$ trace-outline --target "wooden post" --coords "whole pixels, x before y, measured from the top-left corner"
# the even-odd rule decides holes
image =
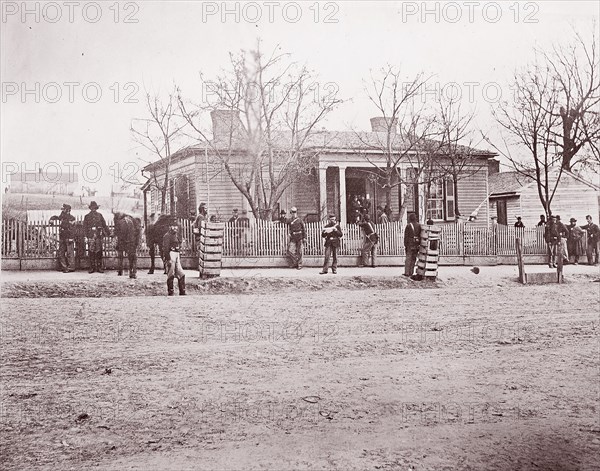
[[[524,265],[522,250],[522,245],[521,238],[517,237],[515,240],[516,246],[516,250],[518,266],[519,274],[519,281],[524,284],[527,284],[527,276],[525,272]]]
[[[562,283],[563,281],[563,255],[564,257],[563,248],[563,244],[562,237],[561,237],[557,246],[556,252],[557,262],[557,283]]]

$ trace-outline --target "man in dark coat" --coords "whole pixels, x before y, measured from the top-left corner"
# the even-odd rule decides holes
[[[371,267],[375,268],[377,255],[377,243],[379,242],[379,238],[371,221],[369,214],[365,214],[362,221],[359,225],[362,230],[364,235],[363,246],[361,252],[361,262],[360,266],[367,266],[369,262],[369,257],[371,260]]]
[[[599,263],[600,229],[597,224],[593,223],[591,215],[587,215],[586,220],[587,224],[584,226],[580,228],[587,231],[587,248],[586,253],[589,266],[593,264],[596,265]]]
[[[330,214],[328,217],[328,221],[322,231],[321,235],[325,240],[325,251],[323,268],[320,274],[327,274],[329,265],[330,258],[332,257],[332,264],[331,266],[333,275],[337,273],[337,252],[340,245],[340,240],[343,234],[340,225],[337,223],[335,214]]]
[[[573,262],[576,266],[578,264],[579,256],[583,255],[583,238],[585,233],[581,228],[576,225],[577,220],[574,218],[570,218],[570,225],[566,227],[569,232],[567,240],[569,259],[573,258]]]
[[[169,231],[163,237],[162,249],[167,261],[167,281],[168,295],[170,296],[174,295],[174,279],[176,276],[178,280],[179,294],[181,295],[185,295],[185,274],[182,267],[180,259],[180,248],[182,240],[178,230],[177,220],[174,217],[170,223]]]
[[[557,254],[561,253],[563,258],[563,264],[569,264],[569,257],[567,245],[567,240],[569,232],[565,224],[561,222],[561,218],[560,215],[556,215],[556,225],[558,229],[560,237],[559,251]]]
[[[417,220],[417,217],[415,213],[410,213],[408,216],[408,222],[404,232],[404,245],[406,253],[406,258],[404,276],[409,277],[413,275],[418,253],[419,252],[420,242],[421,227]]]
[[[60,268],[64,273],[75,272],[74,242],[75,234],[75,217],[70,214],[71,210],[71,206],[64,203],[59,216],[52,216],[49,220],[50,223],[59,222],[59,248],[58,253]]]
[[[306,233],[305,226],[302,220],[299,218],[296,207],[292,207],[290,210],[291,216],[289,223],[290,238],[288,243],[287,256],[290,262],[292,268],[302,269],[303,249],[303,245],[306,240]]]
[[[549,218],[544,230],[544,238],[547,244],[547,248],[548,264],[550,268],[556,268],[556,263],[557,247],[561,244],[560,239],[560,234],[559,229],[556,223],[556,217],[552,215]]]
[[[100,208],[94,200],[89,205],[90,212],[84,218],[83,224],[84,228],[84,234],[87,240],[88,246],[88,252],[90,263],[89,273],[96,271],[100,273],[104,273],[102,262],[103,236],[109,236],[110,232],[102,214],[96,211]]]
[[[523,228],[525,227],[523,221],[522,223],[522,219],[519,215],[519,217],[517,217],[517,222],[515,222],[514,227],[517,228]]]

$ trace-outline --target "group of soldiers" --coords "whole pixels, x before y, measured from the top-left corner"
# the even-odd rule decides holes
[[[548,266],[551,268],[556,268],[557,257],[561,257],[564,264],[572,263],[576,265],[579,263],[579,258],[584,252],[583,240],[587,231],[587,247],[586,251],[587,259],[589,265],[598,265],[599,261],[600,231],[600,227],[594,223],[591,215],[586,215],[586,224],[578,227],[576,218],[570,218],[569,226],[562,223],[559,215],[551,215],[546,222],[545,215],[541,215],[538,226],[544,226],[544,237],[547,247]]]
[[[103,236],[110,236],[110,231],[102,214],[98,212],[99,206],[94,200],[89,205],[90,212],[84,217],[82,226],[83,234],[83,244],[87,245],[88,254],[90,262],[89,273],[103,273]],[[60,270],[65,273],[74,272],[76,268],[75,265],[75,242],[79,228],[76,222],[76,218],[71,214],[71,206],[68,204],[63,204],[60,215],[56,216],[52,216],[49,220],[51,224],[57,222],[59,226],[59,246],[58,255]]]

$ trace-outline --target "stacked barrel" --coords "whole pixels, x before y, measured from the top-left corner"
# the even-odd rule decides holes
[[[199,258],[199,272],[201,278],[205,278],[219,276],[221,272],[223,247],[224,231],[225,227],[224,223],[216,223],[203,221],[201,224],[200,235]]]
[[[431,278],[435,279],[437,276],[439,257],[439,250],[441,229],[439,226],[431,225],[422,226],[421,239],[417,263],[416,275],[426,278]]]

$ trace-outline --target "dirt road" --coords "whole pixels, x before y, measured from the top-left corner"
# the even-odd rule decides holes
[[[583,276],[563,285],[521,286],[511,281],[479,285],[451,281],[419,290],[408,282],[340,281],[324,290],[318,281],[272,283],[279,291],[263,286],[253,294],[234,289],[226,294],[167,298],[163,296],[88,298],[3,298],[2,317],[2,469],[212,469],[380,469],[384,470],[507,469],[597,469],[600,444],[598,284]],[[3,297],[20,290],[24,296],[27,284],[3,286]],[[32,289],[43,297],[43,281]],[[68,295],[69,285],[53,284]]]

